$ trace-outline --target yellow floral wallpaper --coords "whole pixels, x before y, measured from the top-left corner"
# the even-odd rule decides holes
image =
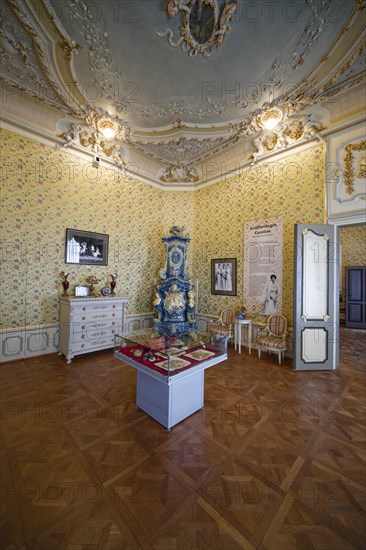
[[[174,193],[162,191],[141,182],[124,177],[119,179],[114,171],[103,168],[94,169],[91,164],[60,151],[4,130],[1,134],[2,171],[1,202],[1,294],[0,307],[2,314],[1,325],[5,327],[28,326],[58,322],[58,299],[62,290],[60,272],[69,272],[70,290],[77,284],[83,284],[87,275],[96,275],[101,281],[99,287],[107,285],[110,280],[109,274],[118,271],[117,293],[128,296],[129,300],[128,312],[140,313],[152,311],[153,285],[163,261],[165,248],[161,239],[172,225],[185,225],[193,238],[194,198],[191,192]],[[105,233],[110,236],[108,266],[88,268],[84,266],[66,265],[64,261],[66,227]]]
[[[242,301],[243,281],[244,222],[278,215],[284,218],[284,268],[283,311],[292,320],[293,264],[293,223],[324,223],[325,150],[320,143],[301,153],[245,171],[240,175],[194,192],[163,191],[138,181],[120,176],[106,168],[94,169],[90,163],[70,155],[62,149],[55,149],[5,130],[1,134],[2,171],[1,202],[1,305],[3,327],[29,326],[58,323],[58,298],[62,291],[60,271],[69,272],[70,290],[77,284],[83,284],[88,275],[96,275],[101,281],[99,286],[108,285],[111,273],[118,272],[117,292],[130,298],[128,311],[132,314],[152,311],[153,287],[158,281],[158,272],[164,258],[163,234],[173,225],[184,225],[191,236],[190,261],[193,268],[194,280],[198,280],[198,312],[216,315],[226,303],[237,307]],[[72,228],[106,233],[110,236],[109,263],[108,267],[92,267],[64,265],[65,228]],[[211,296],[211,258],[236,257],[238,261],[238,297]]]
[[[366,225],[361,226],[345,227],[340,228],[340,237],[342,262],[341,267],[341,278],[342,298],[341,309],[345,307],[346,279],[345,272],[346,274],[346,267],[359,266],[366,266]]]
[[[292,321],[293,297],[294,223],[324,223],[325,149],[321,143],[313,147],[298,154],[289,156],[283,159],[250,168],[241,175],[197,191],[195,195],[195,212],[194,217],[195,237],[193,245],[194,249],[194,273],[199,279],[198,311],[217,315],[224,306],[229,305],[236,307],[242,304],[243,292],[244,223],[251,220],[282,216],[284,224],[283,277],[283,313]],[[210,282],[211,259],[237,257],[237,297],[212,295]]]

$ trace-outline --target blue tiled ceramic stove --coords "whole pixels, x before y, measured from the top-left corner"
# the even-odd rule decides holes
[[[163,239],[166,249],[165,263],[159,273],[162,282],[156,285],[156,289],[155,298],[153,303],[157,317],[154,321],[154,328],[168,335],[173,335],[185,333],[196,329],[196,323],[194,315],[195,297],[187,255],[187,248],[190,242],[190,238],[184,234],[184,228],[175,226],[170,229],[170,236],[164,236]]]

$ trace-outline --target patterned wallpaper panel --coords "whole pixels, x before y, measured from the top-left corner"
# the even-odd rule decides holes
[[[185,225],[193,238],[194,210],[194,198],[191,192],[172,193],[159,190],[136,180],[118,179],[115,172],[104,168],[94,169],[91,164],[71,156],[64,151],[54,149],[4,130],[1,134],[2,172],[1,207],[1,282],[1,323],[4,327],[58,323],[58,300],[61,289],[60,271],[69,272],[70,290],[77,284],[83,284],[88,275],[96,275],[101,281],[99,287],[108,285],[110,273],[118,272],[117,293],[128,296],[130,314],[152,311],[153,286],[164,257],[165,249],[161,239],[172,225]],[[110,235],[109,263],[107,267],[91,267],[64,264],[66,227],[105,233]]]
[[[324,223],[325,149],[321,143],[296,155],[249,169],[240,176],[199,190],[195,194],[195,211],[194,272],[200,281],[198,311],[217,315],[226,304],[236,307],[242,304],[243,290],[244,223],[251,220],[282,216],[284,223],[283,278],[283,313],[292,321],[293,297],[294,223]],[[236,257],[238,262],[237,297],[212,295],[210,282],[211,272],[211,259]]]
[[[345,308],[346,280],[345,272],[347,267],[358,266],[366,266],[366,225],[361,226],[345,227],[340,228],[340,237],[342,262],[341,277],[342,299],[341,308]]]
[[[85,278],[92,274],[101,279],[100,287],[109,283],[109,273],[118,272],[117,291],[129,298],[129,314],[152,311],[153,287],[158,281],[158,272],[164,258],[163,234],[173,225],[184,225],[191,236],[190,261],[193,269],[194,281],[198,280],[198,312],[216,315],[227,304],[235,306],[241,305],[243,286],[244,222],[274,216],[284,216],[284,269],[283,312],[292,319],[293,267],[293,223],[322,223],[324,218],[325,149],[319,144],[299,154],[248,170],[239,176],[193,192],[162,191],[141,182],[124,177],[117,178],[116,173],[104,168],[95,169],[90,164],[66,153],[4,130],[1,134],[2,169],[1,214],[2,231],[1,296],[2,326],[10,327],[58,322],[58,299],[61,292],[60,270],[69,272],[70,290],[77,284],[85,283]],[[64,265],[65,231],[67,227],[106,233],[110,235],[109,264],[106,268]],[[211,258],[236,257],[238,261],[238,296],[232,297],[210,295]]]

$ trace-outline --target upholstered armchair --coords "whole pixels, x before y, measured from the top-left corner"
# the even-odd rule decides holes
[[[258,353],[259,359],[261,356],[261,350],[271,352],[277,353],[278,355],[279,364],[281,365],[281,360],[284,355],[287,348],[286,340],[287,332],[287,318],[279,314],[274,314],[269,317],[267,321],[267,326],[261,332],[257,339]]]
[[[226,337],[231,340],[234,334],[234,329],[233,325],[235,320],[235,314],[233,309],[229,307],[222,309],[219,319],[211,321],[210,328],[211,338],[215,339],[215,336]]]

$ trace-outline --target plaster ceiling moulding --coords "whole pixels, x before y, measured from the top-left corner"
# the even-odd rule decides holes
[[[254,150],[250,157],[253,162],[255,162],[266,154],[284,149],[292,145],[313,139],[319,139],[319,132],[324,129],[323,124],[312,115],[301,113],[294,115],[287,102],[282,102],[282,105],[272,105],[267,103],[263,105],[263,109],[255,112],[254,116],[240,123],[236,123],[232,124],[231,129],[234,134],[233,141],[236,142],[245,139],[249,139],[253,146]]]
[[[343,92],[349,88],[357,85],[363,80],[365,80],[366,72],[366,60],[364,55],[366,48],[366,39],[364,34],[363,39],[346,55],[338,65],[333,72],[320,86],[321,92],[320,99]]]
[[[130,128],[117,118],[111,116],[107,113],[103,114],[93,111],[84,116],[84,121],[98,133],[103,135],[105,139],[113,139],[121,141],[126,142],[128,141],[131,134]]]
[[[283,119],[285,114],[284,110],[279,107],[275,106],[271,107],[269,106],[268,108],[263,110],[261,114],[257,116],[258,125],[265,129],[269,130],[273,129],[281,123]]]
[[[176,163],[189,163],[221,145],[223,141],[223,138],[211,139],[188,138],[182,137],[180,138],[167,141],[161,141],[157,142],[151,141],[136,141],[132,143],[140,150],[163,162]]]
[[[334,43],[327,53],[305,78],[294,89],[277,100],[277,104],[286,106],[289,116],[298,113],[316,105],[325,100],[359,85],[365,78],[365,61],[364,52],[366,48],[365,25],[365,18],[360,16],[360,11],[366,10],[366,0],[358,0],[347,22],[340,32]]]
[[[95,112],[91,112],[83,118],[86,124],[81,124],[78,122],[67,123],[67,129],[57,136],[62,139],[64,147],[81,148],[93,153],[96,156],[100,156],[115,164],[118,169],[125,169],[127,160],[126,149],[121,147],[123,143],[127,143],[129,134],[129,128],[123,125],[118,121]]]
[[[183,121],[179,118],[177,118],[173,121],[163,126],[158,126],[153,128],[139,127],[134,127],[133,134],[136,138],[136,141],[141,140],[155,140],[158,138],[167,138],[170,136],[174,136],[174,138],[185,137],[199,137],[204,138],[208,135],[218,137],[222,137],[226,135],[229,125],[225,123],[219,124],[200,124]]]
[[[271,152],[284,150],[290,146],[314,139],[320,140],[319,134],[324,128],[322,123],[316,121],[309,115],[301,115],[303,116],[290,117],[281,121],[275,126],[268,129],[264,127],[262,132],[253,139],[253,143],[255,150],[250,158],[255,162],[261,157]],[[266,117],[264,116],[262,121],[263,125],[266,123]],[[271,116],[269,111],[269,116]]]
[[[123,117],[131,128],[157,126],[158,120],[166,124],[172,117],[183,116],[191,121],[230,122],[249,115],[265,101],[274,101],[283,92],[282,87],[292,81],[295,69],[297,83],[313,63],[315,43],[320,51],[325,52],[331,36],[340,28],[349,10],[345,10],[335,25],[332,19],[334,3],[323,0],[309,0],[302,6],[296,22],[299,29],[295,39],[290,25],[281,17],[275,21],[281,25],[276,35],[276,43],[282,39],[280,46],[281,56],[273,56],[273,46],[271,42],[272,26],[262,18],[263,32],[254,31],[246,18],[244,8],[240,11],[241,3],[218,0],[167,0],[165,4],[169,13],[179,15],[186,23],[188,36],[198,36],[202,30],[204,37],[210,17],[203,17],[211,14],[212,31],[210,38],[214,37],[220,43],[228,29],[230,19],[235,18],[230,38],[223,49],[226,57],[225,69],[232,77],[234,83],[243,87],[242,75],[248,75],[248,79],[257,83],[256,91],[246,94],[240,90],[233,100],[220,90],[202,102],[202,91],[199,84],[217,81],[217,72],[208,64],[200,66],[192,60],[192,78],[186,79],[187,70],[181,56],[174,55],[174,59],[159,46],[160,40],[153,41],[162,23],[162,11],[161,0],[150,0],[147,16],[145,1],[136,0],[133,4],[137,16],[131,25],[124,25],[122,34],[123,14],[119,11],[118,26],[113,18],[115,14],[113,9],[106,9],[106,3],[96,0],[91,3],[72,0],[63,4],[68,7],[61,16],[62,23],[68,31],[72,40],[77,43],[83,42],[83,51],[74,59],[76,74],[82,86],[93,81],[100,93],[95,105],[98,110],[103,109]],[[242,55],[238,64],[237,51],[247,51],[248,42],[253,45],[259,35],[261,42],[257,56],[252,45],[250,59]],[[163,70],[162,55],[172,69],[174,77]],[[60,3],[55,0],[47,0],[56,10]],[[183,91],[182,97],[175,97],[177,88]],[[127,88],[126,98],[120,92]],[[126,44],[134,44],[128,50]],[[257,82],[260,73],[262,82]],[[95,18],[95,10],[100,14]],[[128,64],[125,56],[128,51]]]
[[[134,0],[134,6],[140,10],[140,23],[123,27],[113,28],[113,10],[107,9],[105,1],[71,0],[61,3],[57,0],[7,0],[1,4],[7,9],[0,38],[3,68],[0,78],[22,90],[26,82],[36,82],[33,93],[43,104],[66,114],[68,122],[63,128],[65,146],[79,147],[106,155],[111,162],[125,160],[121,147],[123,143],[129,143],[127,149],[149,167],[153,165],[150,176],[156,178],[159,164],[164,163],[182,179],[184,170],[197,167],[197,160],[225,152],[230,157],[228,148],[247,139],[258,158],[276,150],[317,136],[324,121],[319,118],[317,106],[363,82],[365,75],[361,59],[365,44],[361,39],[362,27],[360,13],[362,2],[317,0],[308,0],[302,4],[302,16],[297,23],[298,31],[276,57],[273,45],[288,38],[285,33],[291,25],[273,24],[276,35],[275,43],[257,31],[261,41],[260,48],[241,12],[235,24],[242,32],[232,32],[213,64],[200,56],[193,59],[171,48],[156,36],[164,14],[161,0],[150,0],[149,10],[145,10],[146,1]],[[225,75],[233,73],[234,82],[253,66],[262,77],[252,95],[211,96],[204,102],[199,84],[203,81],[225,81]],[[139,86],[147,92],[135,102],[118,102],[111,93],[114,83],[134,82],[130,69],[138,69]],[[280,125],[270,136],[264,128],[264,111],[279,108],[284,113]],[[84,95],[83,77],[100,85],[100,93],[95,102]],[[112,119],[115,131],[121,128],[116,141],[101,139],[101,134]],[[239,55],[248,39],[252,45],[252,56]],[[62,7],[61,17],[52,19],[52,6]],[[99,8],[103,16],[94,18],[89,8]],[[293,80],[293,87],[289,93],[283,94],[284,86]],[[38,21],[35,17],[35,6],[45,12]],[[72,81],[75,85],[75,94],[70,94],[66,85]],[[172,123],[178,114],[186,120]],[[338,5],[337,22],[331,20]],[[175,97],[176,90],[182,90],[182,97]],[[74,26],[67,27],[69,15]],[[123,48],[127,48],[129,61],[124,54]],[[78,44],[78,38],[82,38],[82,50]],[[126,75],[115,68],[122,67]],[[189,79],[185,68],[189,65]],[[154,97],[156,86],[158,102]],[[220,58],[226,65],[220,66]],[[217,70],[216,59],[221,70]]]
[[[2,81],[19,91],[51,107],[56,108],[66,114],[71,114],[73,111],[58,80],[58,76],[53,69],[49,59],[45,41],[38,35],[33,26],[32,14],[22,10],[15,2],[11,2],[12,11],[4,2],[0,6],[1,31],[0,38],[0,77]],[[11,92],[5,89],[5,94]]]
[[[40,87],[34,74],[27,79],[22,77],[27,76],[19,72],[18,77],[21,83],[16,88],[21,90],[22,86],[27,94],[38,98],[43,102],[66,113],[81,117],[86,113],[88,107],[75,84],[74,74],[71,66],[74,53],[78,53],[81,47],[73,41],[65,34],[57,23],[52,11],[47,2],[32,0],[25,2],[17,0],[6,0],[6,4],[9,8],[9,13],[13,14],[19,28],[20,36],[18,43],[21,49],[25,40],[28,39],[33,49],[35,62],[29,64],[42,75],[45,85],[44,89]],[[9,22],[8,17],[3,24],[5,29]],[[28,83],[34,86],[34,90],[30,89]],[[53,97],[58,99],[52,104]],[[28,64],[29,60],[27,58],[24,62]]]

